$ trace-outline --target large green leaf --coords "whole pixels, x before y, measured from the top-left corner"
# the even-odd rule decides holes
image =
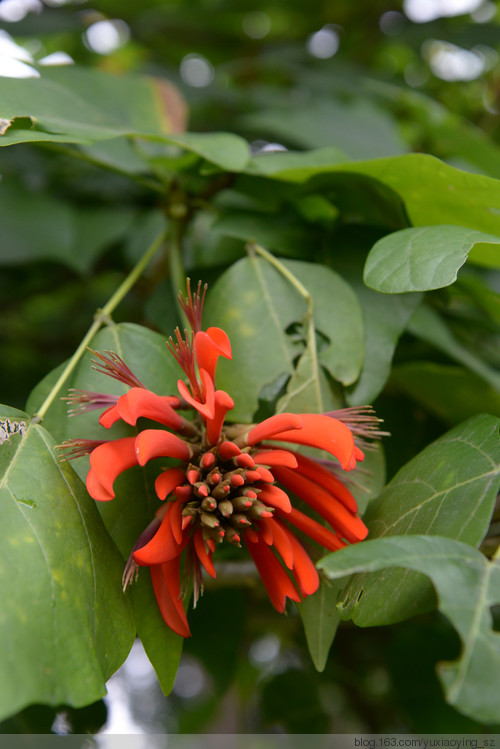
[[[112,350],[119,354],[145,386],[162,395],[177,393],[176,383],[181,371],[166,346],[162,336],[138,325],[121,324],[102,329],[91,343],[94,349],[100,351]],[[112,502],[97,503],[97,508],[109,533],[123,555],[121,561],[122,573],[125,561],[138,537],[151,521],[159,503],[153,489],[153,482],[146,471],[134,467],[122,475],[115,483],[116,497]],[[154,667],[163,690],[168,693],[173,685],[182,647],[182,639],[169,630],[160,616],[147,570],[142,570],[139,584],[128,591],[134,611],[137,632]],[[67,418],[65,401],[57,400],[50,407],[43,423],[50,426],[59,441],[72,438],[105,439],[134,433],[131,428],[115,427],[108,431],[98,425],[98,411]],[[85,390],[122,394],[124,386],[91,368],[92,353],[88,352],[82,359],[68,381],[67,386]],[[37,386],[30,396],[27,408],[32,414],[37,410],[57,378],[60,369],[52,372]],[[88,458],[81,458],[71,464],[84,480],[88,469]]]
[[[135,636],[135,628],[130,608],[121,590],[122,560],[100,519],[95,506],[78,478],[68,465],[61,462],[52,437],[42,426],[31,425],[28,414],[3,406],[0,410],[0,500],[2,507],[2,537],[0,561],[0,591],[3,603],[0,618],[1,635],[4,645],[0,659],[0,692],[1,716],[5,717],[32,703],[81,706],[94,702],[105,694],[105,682],[125,659]]]
[[[178,90],[166,80],[129,74],[119,76],[75,66],[42,68],[40,78],[13,79],[0,77],[0,118],[12,123],[0,138],[0,146],[36,140],[88,144],[98,140],[114,139],[120,136],[137,136],[174,145],[191,152],[228,171],[240,171],[248,162],[250,153],[248,145],[244,139],[232,133],[181,133],[186,127],[186,106]],[[116,166],[116,147],[112,146],[110,157],[101,149],[98,153],[88,152],[89,156]]]
[[[41,70],[41,77],[20,79],[0,78],[0,117],[18,125],[8,128],[0,139],[0,144],[8,145],[20,142],[38,140],[64,140],[76,142],[88,142],[125,135],[161,136],[184,129],[185,120],[185,105],[176,89],[169,83],[163,80],[132,75],[119,76],[75,66],[46,67]],[[20,123],[18,118],[25,118]]]
[[[487,364],[477,355],[464,346],[455,338],[445,322],[436,311],[426,305],[421,305],[412,317],[408,326],[408,331],[414,335],[436,347],[481,377],[491,386],[500,393],[500,374]]]
[[[365,283],[370,287],[385,293],[396,293],[431,290],[450,285],[456,280],[458,271],[466,261],[470,250],[476,245],[495,245],[497,255],[500,237],[466,229],[460,226],[440,225],[438,226],[413,227],[394,232],[380,239],[374,246],[367,257],[364,275]]]
[[[354,286],[356,292],[362,308],[365,332],[365,357],[359,379],[348,391],[347,396],[350,405],[362,405],[372,403],[382,390],[390,374],[393,355],[400,337],[404,331],[411,316],[417,306],[421,301],[422,296],[418,294],[384,295],[369,289],[360,283]]]
[[[305,106],[297,106],[295,102],[290,106],[269,107],[245,116],[243,120],[246,127],[250,127],[252,131],[270,133],[276,138],[284,139],[286,143],[298,148],[336,147],[353,158],[369,158],[399,154],[407,150],[400,136],[394,119],[383,110],[366,99],[351,99],[344,101],[330,96],[309,100]]]
[[[320,672],[324,670],[331,645],[335,636],[336,631],[341,620],[336,609],[338,595],[344,586],[344,581],[340,580],[337,584],[322,580],[318,590],[312,595],[305,598],[303,602],[297,605],[303,624],[310,655],[316,669]]]
[[[137,213],[128,207],[95,207],[91,209],[73,204],[40,192],[33,193],[11,178],[5,177],[0,183],[0,224],[2,228],[2,248],[0,264],[19,264],[32,261],[52,260],[64,263],[67,267],[80,272],[88,271],[98,256],[103,250],[124,237],[138,217]]]
[[[455,428],[427,447],[396,474],[377,499],[370,503],[364,519],[370,531],[369,538],[420,534],[441,535],[475,545],[481,541],[487,530],[500,481],[500,458],[499,419],[488,415],[480,415]],[[350,581],[342,602],[341,615],[345,618],[351,618],[362,627],[391,623],[407,618],[430,606],[429,589],[426,580],[406,571],[392,570],[388,572],[356,576]]]
[[[438,364],[433,362],[421,361],[394,366],[388,384],[393,391],[404,393],[442,420],[443,422],[452,426],[481,412],[485,412],[500,416],[500,395],[497,390],[485,382],[484,378],[460,366]]]
[[[301,154],[300,167],[295,154],[287,153],[263,154],[254,157],[247,166],[246,173],[288,183],[303,184],[313,177],[331,174],[360,175],[377,180],[392,190],[403,200],[410,221],[414,226],[453,225],[467,227],[500,236],[500,216],[497,207],[500,202],[500,181],[486,176],[465,172],[450,166],[432,156],[424,154],[409,154],[372,160],[339,163],[335,158],[321,160],[322,154],[313,151]]]
[[[164,337],[144,327],[129,323],[106,326],[95,337],[89,346],[96,351],[113,351],[123,358],[127,365],[146,387],[161,395],[177,394],[177,380],[182,373],[174,358],[168,351]],[[115,394],[126,393],[126,387],[115,380],[93,369],[92,361],[95,357],[89,349],[84,355],[69,378],[60,397],[53,401],[44,418],[43,424],[55,437],[59,442],[72,438],[105,439],[116,434],[114,427],[109,431],[98,425],[98,410],[67,418],[67,404],[63,399],[70,388]],[[27,411],[32,415],[36,413],[59,376],[63,365],[44,378],[31,393],[26,406]],[[77,460],[74,465],[77,470],[79,465]]]
[[[237,396],[233,417],[237,420],[250,420],[258,405],[258,399],[262,389],[288,373],[292,376],[285,395],[279,405],[280,410],[314,411],[325,410],[339,405],[333,398],[323,367],[335,378],[344,383],[351,383],[358,376],[363,358],[363,328],[360,308],[355,294],[346,282],[329,268],[304,262],[280,260],[282,272],[261,257],[252,256],[243,259],[226,271],[211,290],[206,307],[206,319],[212,324],[224,328],[230,337],[233,348],[233,362],[221,362],[218,372],[218,386]],[[307,346],[301,351],[300,342],[295,343],[286,331],[292,323],[306,324],[303,334]],[[315,335],[309,325],[307,317],[312,311],[315,330],[327,341],[319,351]],[[293,278],[301,282],[303,293],[298,290]],[[301,356],[296,364],[293,359],[299,352]],[[234,290],[242,290],[235,297]],[[309,293],[311,302],[304,295]]]
[[[210,290],[205,306],[204,318],[206,324],[218,326],[226,331],[231,341],[233,358],[231,362],[219,361],[217,372],[217,385],[230,393],[235,401],[235,407],[230,417],[237,421],[251,421],[258,406],[259,395],[263,387],[273,382],[283,374],[291,375],[294,369],[293,358],[300,350],[285,332],[290,324],[301,321],[306,311],[305,303],[298,293],[277,269],[259,257],[252,256],[236,262],[221,276]]]
[[[478,551],[463,543],[441,537],[416,535],[372,540],[339,551],[324,558],[318,565],[332,580],[355,573],[368,572],[373,573],[395,567],[414,570],[429,577],[437,592],[439,610],[447,616],[459,634],[462,642],[461,654],[456,660],[438,664],[438,672],[448,702],[466,715],[486,723],[497,723],[500,710],[500,693],[498,689],[498,675],[500,667],[500,639],[497,632],[492,629],[491,607],[500,604],[500,559],[489,561]]]

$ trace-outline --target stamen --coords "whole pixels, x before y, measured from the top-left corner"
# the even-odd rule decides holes
[[[190,278],[186,278],[187,296],[186,300],[179,291],[178,298],[179,302],[189,322],[191,328],[194,333],[202,330],[202,314],[204,301],[208,285],[206,283],[203,287],[203,293],[201,294],[202,283],[199,280],[196,292],[192,294],[190,282]]]
[[[107,440],[70,439],[57,446],[57,449],[65,452],[61,458],[62,461],[65,461],[74,459],[88,455],[97,447],[106,444]]]
[[[89,348],[89,351],[97,357],[99,361],[92,360],[92,368],[96,371],[109,376],[131,387],[138,387],[143,388],[145,387],[124,362],[119,355],[112,351],[105,351],[101,353]]]

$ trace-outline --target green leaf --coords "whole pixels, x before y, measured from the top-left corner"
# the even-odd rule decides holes
[[[302,620],[308,647],[311,658],[317,671],[322,672],[326,665],[330,648],[340,621],[336,606],[338,595],[345,585],[345,581],[341,581],[336,584],[322,581],[318,590],[312,595],[306,597],[302,603],[296,605]]]
[[[461,712],[481,722],[490,723],[498,721],[500,710],[500,693],[498,689],[498,674],[500,666],[500,639],[492,627],[491,607],[500,603],[500,559],[489,562],[480,552],[463,543],[440,537],[417,535],[374,540],[343,549],[322,559],[318,566],[332,579],[341,578],[352,573],[369,572],[373,573],[394,567],[414,570],[430,578],[437,592],[439,609],[451,622],[461,637],[462,651],[456,660],[438,664],[438,672],[448,702]]]
[[[500,417],[500,395],[496,389],[485,383],[484,379],[462,367],[438,364],[431,362],[412,362],[393,367],[389,383],[390,389],[404,393],[451,426],[482,412],[490,413]]]
[[[371,502],[363,519],[369,528],[369,538],[420,534],[441,535],[475,545],[481,541],[487,530],[500,480],[500,460],[499,419],[488,415],[480,415],[455,428],[427,447],[396,474],[377,499]],[[430,607],[428,582],[410,573],[392,569],[388,572],[354,576],[346,590],[340,613],[343,618],[351,618],[361,626],[373,626],[400,621]]]
[[[463,226],[500,236],[500,214],[497,207],[500,203],[500,181],[486,176],[465,172],[450,166],[432,156],[425,154],[409,154],[366,161],[356,161],[341,163],[334,157],[321,159],[319,152],[311,151],[303,156],[300,166],[290,163],[290,153],[280,153],[257,156],[250,161],[244,172],[255,175],[264,175],[270,179],[299,184],[304,184],[313,177],[338,173],[346,181],[355,174],[378,180],[396,193],[403,200],[409,220],[414,226],[449,225]],[[266,159],[272,155],[272,163]]]
[[[199,156],[227,171],[240,171],[246,166],[250,155],[249,147],[244,139],[232,133],[180,133],[186,125],[186,106],[178,90],[166,80],[128,74],[119,76],[75,66],[42,68],[40,78],[13,79],[0,77],[0,117],[12,123],[0,138],[0,145],[39,140],[44,141],[51,140],[89,144],[96,141],[124,136],[139,136],[178,146]]]
[[[250,158],[250,150],[248,144],[243,138],[232,133],[185,133],[168,137],[167,142],[178,145],[188,151],[195,153],[224,170],[238,172],[244,169]]]
[[[138,636],[153,667],[164,695],[170,694],[174,683],[183,648],[183,638],[176,634],[167,627],[161,615],[147,570],[143,570],[138,579],[130,588],[128,594],[132,603]]]
[[[325,373],[319,363],[314,329],[309,331],[305,349],[298,361],[295,369],[287,384],[286,393],[277,401],[276,412],[287,412],[304,413],[311,412],[320,413],[337,409],[342,407],[342,400],[335,396]]]
[[[3,601],[0,622],[2,640],[9,645],[3,649],[0,661],[0,689],[1,717],[5,717],[32,703],[67,704],[77,707],[95,702],[106,693],[105,682],[124,661],[135,637],[135,627],[129,606],[121,591],[122,560],[100,519],[94,503],[71,468],[59,459],[53,438],[40,425],[30,425],[28,414],[3,406],[0,410],[0,465],[1,469],[0,494],[2,505],[2,553],[0,563],[0,592]]]
[[[354,286],[362,309],[365,332],[365,357],[359,379],[348,391],[347,398],[350,405],[372,404],[383,388],[390,374],[393,355],[400,337],[404,331],[412,314],[422,299],[421,294],[384,295],[374,291],[359,283]]]
[[[404,229],[385,236],[375,244],[367,257],[364,274],[365,283],[370,287],[385,293],[395,293],[431,290],[450,285],[456,280],[458,271],[466,261],[471,248],[478,243],[500,244],[500,238],[483,232],[465,229],[460,226],[440,225]]]
[[[358,375],[363,357],[363,331],[360,307],[355,294],[346,282],[329,268],[299,261],[279,261],[285,272],[291,273],[310,294],[313,302],[315,330],[325,337],[327,343],[318,353],[316,341],[308,328],[305,332],[306,347],[296,365],[293,358],[300,352],[300,342],[294,344],[286,330],[291,324],[305,321],[308,310],[307,301],[290,279],[267,261],[255,256],[240,260],[221,276],[210,292],[206,306],[206,321],[225,329],[230,337],[233,349],[233,361],[218,364],[218,386],[237,396],[232,417],[236,420],[250,420],[258,405],[258,399],[263,387],[275,381],[280,375],[288,373],[293,376],[279,409],[292,408],[303,411],[320,410],[337,407],[339,403],[331,394],[327,379],[321,368],[327,369],[333,377],[342,382],[352,382]],[[233,289],[242,289],[235,298]]]
[[[431,307],[422,305],[416,311],[409,323],[408,331],[414,335],[439,349],[458,362],[465,366],[485,380],[492,387],[500,393],[500,374],[490,367],[480,358],[463,345],[455,338],[443,319]]]
[[[262,388],[284,373],[292,374],[294,369],[293,358],[299,350],[285,331],[290,324],[302,319],[306,311],[305,304],[297,292],[275,268],[260,258],[252,256],[239,261],[222,274],[210,290],[205,304],[204,315],[205,324],[223,328],[230,337],[232,348],[232,361],[220,360],[217,369],[217,386],[230,393],[236,403],[231,415],[232,420],[250,422],[258,406],[259,394]]]
[[[164,337],[140,326],[126,323],[107,327],[101,330],[92,341],[92,348],[99,351],[112,350],[119,354],[145,386],[162,395],[177,393],[177,380],[181,372],[175,360],[166,347]],[[110,502],[95,504],[110,535],[122,554],[120,576],[132,548],[139,536],[151,521],[159,504],[153,488],[153,481],[148,472],[137,467],[129,470],[117,479],[115,486],[116,498]],[[128,589],[126,596],[131,599],[138,634],[153,665],[164,693],[168,694],[172,688],[182,648],[182,639],[170,631],[160,615],[147,570],[141,570],[139,582]],[[59,442],[72,438],[106,439],[135,434],[134,429],[118,426],[106,430],[98,424],[99,411],[95,411],[67,418],[65,402],[59,399],[54,402],[45,415],[44,425],[49,425]],[[121,394],[127,389],[115,380],[94,370],[91,363],[94,354],[87,352],[69,379],[67,386],[90,391]],[[33,391],[28,402],[28,410],[34,414],[55,382],[60,372],[60,368],[48,375]],[[74,468],[84,480],[88,470],[88,458],[72,461]]]
[[[55,260],[78,272],[88,271],[100,253],[106,248],[123,237],[137,218],[137,213],[128,208],[114,207],[87,208],[83,206],[75,206],[60,199],[56,199],[45,193],[28,192],[21,184],[7,176],[0,183],[0,223],[2,227],[2,249],[0,264],[18,264],[43,260]],[[31,220],[26,221],[27,214]],[[23,205],[23,211],[18,210]]]
[[[311,229],[298,220],[296,214],[288,212],[286,215],[268,214],[246,211],[232,210],[226,212],[211,225],[211,231],[219,232],[223,235],[240,239],[245,243],[253,241],[264,246],[270,250],[291,256],[299,257],[304,254],[304,249],[314,239]]]
[[[358,378],[364,358],[364,332],[362,315],[360,305],[356,295],[350,286],[342,277],[326,266],[298,261],[283,261],[283,265],[293,273],[307,290],[313,301],[314,328],[325,337],[329,343],[319,351],[319,361],[335,379],[345,385],[351,384]]]
[[[146,387],[161,395],[177,394],[177,381],[181,372],[174,358],[168,351],[164,337],[144,327],[129,323],[123,323],[102,328],[91,343],[91,348],[98,351],[110,350],[119,354],[134,373]],[[98,425],[99,411],[94,411],[71,417],[67,417],[67,403],[61,398],[66,397],[70,388],[115,394],[126,393],[126,386],[92,368],[93,353],[87,351],[68,380],[59,398],[54,401],[46,413],[43,423],[51,432],[59,442],[72,438],[105,439],[117,435],[114,427],[109,431]],[[30,414],[35,414],[56,381],[64,365],[60,366],[45,377],[30,394],[26,408]],[[73,465],[78,472],[81,464],[77,461]],[[83,475],[87,472],[84,466]]]
[[[0,78],[0,117],[15,123],[17,118],[24,118],[22,128],[8,128],[0,140],[0,144],[9,145],[13,143],[37,140],[63,140],[83,143],[125,135],[160,136],[181,130],[185,123],[185,105],[178,91],[169,82],[144,76],[126,75],[119,76],[75,66],[64,66],[40,69],[41,77],[21,79]]]
[[[354,158],[370,158],[398,154],[407,150],[400,136],[394,119],[383,110],[366,99],[352,99],[345,101],[331,97],[308,100],[307,106],[268,107],[258,112],[247,115],[243,118],[244,124],[255,132],[271,133],[275,137],[300,148],[330,147],[334,146]]]

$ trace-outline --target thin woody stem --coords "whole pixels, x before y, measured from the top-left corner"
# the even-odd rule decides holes
[[[91,341],[102,325],[110,322],[110,316],[139,278],[164,241],[166,232],[162,231],[131,271],[108,301],[103,308],[97,310],[92,324],[76,350],[72,356],[36,414],[32,417],[32,424],[40,423],[66,381],[77,365]]]

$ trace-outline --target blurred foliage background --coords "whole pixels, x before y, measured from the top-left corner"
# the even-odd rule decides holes
[[[262,2],[239,0],[103,0],[73,2],[61,0],[1,0],[0,5],[0,75],[24,77],[32,64],[81,64],[114,73],[142,73],[174,82],[187,103],[187,129],[202,132],[226,130],[246,137],[254,151],[334,146],[352,161],[424,151],[465,170],[500,178],[499,122],[500,100],[500,11],[491,0],[408,0],[404,4],[382,0],[269,0]],[[298,616],[279,618],[267,607],[251,618],[244,616],[255,594],[231,588],[209,591],[191,617],[194,638],[187,642],[173,695],[164,699],[138,647],[109,692],[128,709],[128,724],[149,732],[416,732],[431,733],[496,731],[500,726],[482,726],[445,704],[434,670],[438,658],[456,658],[460,642],[449,625],[437,612],[387,628],[358,631],[349,622],[341,626],[325,671],[319,675],[310,662]],[[43,376],[73,352],[97,309],[109,296],[143,249],[136,241],[158,200],[147,184],[68,153],[64,144],[21,145],[0,152],[0,174],[18,185],[19,193],[0,191],[0,337],[2,356],[0,381],[4,402],[23,409],[29,392]],[[434,404],[417,403],[401,388],[396,399],[386,392],[375,403],[393,433],[410,412],[415,426],[407,443],[387,442],[388,477],[426,443],[450,426],[450,419]],[[106,722],[106,709],[100,703],[80,711],[33,706],[4,724],[3,732],[94,731]],[[499,367],[498,338],[486,321],[470,318],[470,294],[445,289],[435,297],[454,332],[465,345],[481,331],[481,350],[490,365]],[[146,275],[113,316],[169,332],[176,323],[163,296],[154,295],[154,279]],[[419,352],[439,364],[448,361],[446,355],[405,334],[397,348],[396,365]],[[58,255],[57,246],[70,212],[78,260]],[[203,273],[210,282],[234,251],[228,241]],[[200,224],[192,238],[187,266],[197,266],[204,227]],[[378,238],[376,228],[359,226],[359,247]],[[32,232],[42,232],[45,242],[30,242],[30,223],[34,208],[46,223],[34,222]],[[490,281],[500,291],[497,273]],[[310,247],[311,259],[321,250]],[[55,211],[59,197],[65,208]],[[24,223],[22,240],[16,227]],[[84,217],[93,216],[90,230]],[[30,210],[24,196],[32,197]]]

